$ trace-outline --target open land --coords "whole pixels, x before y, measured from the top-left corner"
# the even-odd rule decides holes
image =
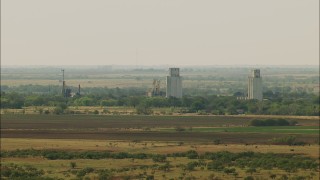
[[[312,144],[317,143],[319,139],[318,135],[319,127],[318,129],[319,121],[312,119],[298,119],[297,122],[304,126],[290,127],[273,127],[268,128],[264,127],[248,127],[251,118],[241,116],[237,117],[233,116],[230,117],[226,116],[118,116],[114,115],[110,116],[88,115],[48,115],[2,115],[1,127],[2,129],[1,134],[3,138],[35,138],[58,139],[94,139],[117,140],[162,141],[183,141],[212,142],[213,139],[218,138],[225,143],[231,143],[236,144],[240,143],[255,144],[264,144],[273,138],[294,135],[300,140]],[[175,131],[175,128],[182,128],[184,131]]]
[[[298,168],[292,172],[279,167],[270,168],[257,166],[254,172],[249,172],[250,167],[241,167],[235,163],[230,164],[223,169],[210,169],[210,164],[218,160],[184,157],[167,157],[165,161],[155,161],[152,155],[164,155],[194,151],[201,155],[207,152],[214,153],[224,152],[237,153],[250,152],[294,155],[297,160],[301,157],[311,158],[315,163],[319,164],[319,122],[317,117],[286,117],[287,121],[293,119],[298,122],[299,126],[271,127],[248,127],[250,120],[259,118],[256,116],[150,116],[128,115],[55,115],[15,114],[2,114],[1,119],[1,152],[15,152],[19,149],[18,153],[31,151],[34,155],[2,155],[1,164],[9,169],[13,169],[12,164],[19,167],[31,167],[44,170],[43,175],[50,178],[75,179],[79,178],[96,179],[106,177],[113,179],[144,179],[153,177],[155,179],[242,179],[249,176],[262,179],[268,179],[274,175],[279,179],[287,177],[292,179],[299,177],[314,179],[319,179],[319,165],[314,169],[308,169]],[[147,154],[147,158],[101,158],[95,159],[90,156],[84,158],[76,157],[67,159],[63,156],[52,159],[42,154],[47,151],[72,154],[100,152],[137,154],[142,153]],[[272,143],[272,139],[289,137],[294,136],[296,140],[305,144],[299,146],[285,145],[276,145]],[[279,118],[270,116],[268,118]],[[291,161],[287,159],[282,161]],[[71,166],[74,162],[75,166]]]
[[[183,114],[183,109],[169,107],[165,108],[153,108],[153,116],[137,116],[134,107],[72,106],[67,107],[75,115],[46,115],[38,112],[47,110],[52,111],[54,106],[28,106],[21,109],[1,109],[1,179],[14,179],[14,175],[19,175],[23,179],[36,179],[40,177],[55,179],[212,179],[250,179],[250,175],[254,179],[319,179],[319,116],[249,115],[200,115],[196,113]],[[65,78],[67,86],[75,88],[80,84],[82,95],[97,93],[92,89],[99,87],[102,92],[109,88],[121,89],[134,88],[142,95],[152,86],[153,79],[161,79],[161,90],[164,91],[167,68],[159,69],[132,69],[120,70],[107,67],[77,69],[68,67]],[[181,70],[185,95],[225,95],[229,96],[236,92],[245,92],[249,67],[228,67],[224,68],[195,69],[185,68]],[[2,90],[7,90],[23,93],[60,94],[61,78],[60,67],[44,67],[42,68],[3,68],[1,72],[1,80]],[[265,91],[298,93],[302,91],[318,94],[319,76],[318,67],[306,68],[286,68],[282,67],[274,68],[262,67]],[[248,126],[253,119],[280,119],[297,121],[298,126],[264,127],[254,127]],[[278,144],[273,139],[289,139],[293,137],[299,145]],[[100,115],[93,115],[95,111]],[[212,157],[205,154],[212,153]]]

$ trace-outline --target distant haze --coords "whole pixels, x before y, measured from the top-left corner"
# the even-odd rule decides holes
[[[142,66],[163,65],[232,65],[236,64],[251,65],[314,65],[319,64],[319,0],[2,0],[1,5],[1,65],[138,65]]]

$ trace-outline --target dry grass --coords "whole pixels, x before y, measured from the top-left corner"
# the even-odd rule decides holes
[[[225,144],[217,145],[210,144],[190,143],[185,143],[181,145],[177,142],[156,142],[144,141],[140,142],[124,141],[91,140],[57,139],[34,139],[12,138],[1,138],[1,149],[4,150],[27,149],[33,148],[34,149],[48,149],[71,150],[84,150],[82,151],[90,150],[101,151],[106,150],[116,152],[124,152],[137,153],[142,152],[147,153],[164,154],[176,152],[185,152],[191,149],[198,151],[199,153],[210,152],[226,151],[235,152],[240,152],[249,151],[266,153],[268,152],[279,153],[283,153],[294,154],[292,153],[304,154],[308,156],[319,158],[319,145],[301,146],[273,145],[253,145],[233,144],[223,145]]]
[[[3,158],[2,162],[4,165],[12,163],[19,165],[30,165],[39,169],[43,169],[45,171],[45,175],[51,177],[71,179],[77,177],[68,171],[70,170],[80,170],[84,168],[89,167],[96,169],[117,169],[133,167],[138,167],[142,165],[152,166],[154,163],[152,160],[148,159],[141,160],[137,159],[105,159],[97,160],[87,159],[65,160],[48,160],[41,158],[30,158]],[[214,174],[215,177],[219,177],[223,179],[232,179],[235,177],[232,175],[228,175],[222,172],[211,171],[204,169],[197,168],[193,171],[185,171],[176,166],[180,164],[185,164],[196,160],[192,160],[185,158],[168,158],[167,160],[172,166],[169,172],[165,172],[161,170],[153,170],[149,169],[145,170],[139,169],[131,170],[123,172],[114,173],[114,176],[131,176],[145,173],[149,175],[153,174],[156,179],[165,179],[162,177],[170,178],[174,177],[176,178],[180,176],[189,177],[193,176],[199,179],[205,179]],[[283,174],[289,175],[282,170],[276,169],[270,170],[256,170],[259,172],[253,174],[253,176],[258,177],[269,178],[271,174],[277,174],[277,178],[278,177]],[[251,175],[247,173],[246,174],[245,169],[235,168],[238,173],[238,178],[242,178]],[[293,177],[299,175],[309,175],[313,172],[306,170],[304,171],[299,171],[290,175]],[[91,179],[97,179],[97,174],[92,173],[87,176]],[[70,166],[71,161],[76,163],[76,167],[73,169]],[[319,174],[315,174],[314,179],[319,179]]]
[[[239,152],[250,151],[266,153],[268,152],[279,153],[297,153],[312,157],[319,158],[319,145],[303,146],[259,145],[244,145],[236,144],[222,145],[202,144],[197,142],[180,144],[177,142],[159,142],[143,141],[139,142],[125,141],[88,140],[76,139],[36,139],[14,138],[1,138],[1,150],[30,149],[28,148],[39,149],[55,149],[67,151],[102,151],[104,150],[116,152],[122,152],[137,153],[141,152],[145,153],[164,154],[176,152],[185,152],[191,150],[195,150],[200,153],[207,152],[216,152],[220,151]],[[181,164],[185,165],[194,160],[181,157],[177,158],[171,157],[166,159],[172,166],[170,172],[165,172],[161,170],[149,168],[145,170],[138,168],[142,165],[146,165],[150,167],[155,164],[164,164],[162,163],[155,163],[150,159],[98,159],[100,160],[86,159],[58,160],[50,160],[39,157],[29,157],[25,158],[2,158],[0,162],[4,165],[12,163],[20,165],[30,165],[39,169],[43,169],[46,176],[57,178],[71,179],[77,177],[69,170],[79,170],[88,167],[94,168],[95,170],[102,169],[117,169],[139,167],[136,169],[132,169],[128,171],[120,172],[113,172],[114,177],[135,176],[140,174],[153,175],[155,179],[159,179],[185,177],[195,177],[198,179],[208,179],[208,177],[219,177],[219,179],[233,179],[234,175],[228,175],[222,172],[212,171],[205,169],[201,169],[198,167],[193,171],[186,171],[177,165]],[[251,174],[256,177],[265,178],[269,178],[271,174],[277,174],[278,179],[282,175],[286,175],[290,177],[301,175],[305,176],[309,175],[313,179],[318,179],[320,174],[307,170],[301,170],[297,172],[289,174],[282,170],[277,169],[267,170],[258,169],[258,172]],[[238,174],[237,178],[243,178],[252,175],[245,172],[246,169],[235,168]],[[85,176],[96,180],[98,176],[96,173],[91,173]],[[76,163],[75,169],[70,168],[71,161]]]
[[[234,153],[250,151],[266,153],[268,152],[293,154],[303,154],[315,158],[319,158],[319,145],[301,146],[269,145],[264,145],[266,141],[262,142],[261,145],[245,145],[244,140],[246,141],[252,137],[256,139],[271,138],[272,133],[266,134],[261,133],[255,134],[246,133],[242,134],[231,133],[210,134],[194,132],[176,132],[164,137],[162,133],[142,130],[146,127],[152,129],[162,127],[170,127],[175,126],[179,123],[188,127],[207,127],[212,124],[221,126],[229,123],[243,124],[256,116],[224,116],[210,117],[162,116],[111,116],[89,115],[73,116],[3,115],[1,135],[15,135],[17,138],[1,138],[1,151],[21,149],[54,149],[66,151],[103,151],[137,153],[160,154],[164,154],[189,151],[194,150],[200,153],[209,152],[229,151]],[[76,162],[76,166],[75,170],[80,170],[87,167],[91,167],[95,169],[117,169],[138,167],[142,165],[146,165],[150,166],[164,163],[156,163],[149,159],[101,159],[97,160],[87,159],[59,160],[50,160],[39,157],[29,157],[25,158],[2,158],[0,162],[4,165],[12,163],[23,165],[31,165],[39,169],[43,169],[46,176],[57,178],[71,179],[75,179],[76,175],[72,174],[70,164],[72,162]],[[186,171],[177,165],[181,164],[185,165],[192,161],[198,161],[185,158],[167,158],[167,161],[173,166],[169,172],[165,172],[162,170],[149,168],[145,170],[139,168],[121,172],[114,171],[114,176],[119,177],[137,175],[141,174],[154,175],[155,179],[173,178],[194,176],[198,179],[206,179],[213,174],[221,179],[234,179],[234,175],[228,175],[222,172],[210,171],[205,168],[201,169],[198,167],[193,171]],[[285,171],[277,169],[267,170],[260,170],[252,176],[268,179],[271,174],[277,174],[277,179],[283,174],[289,175]],[[306,170],[289,174],[291,177],[299,175],[307,176],[316,173]],[[312,118],[310,119],[304,119],[300,117],[297,121],[308,124],[315,124],[320,122]],[[243,178],[250,175],[244,169],[236,168],[238,174],[237,178]],[[227,144],[214,145],[212,141],[213,137],[226,137],[222,142]],[[92,179],[97,179],[97,173],[91,173],[85,177]],[[31,138],[33,139],[25,138],[33,133],[37,135]],[[89,135],[96,135],[100,137],[90,139]],[[208,140],[204,141],[199,141],[205,136]],[[311,178],[318,179],[319,174],[317,174]],[[152,139],[158,136],[160,137],[159,141]],[[309,135],[303,137],[310,139]],[[140,135],[140,142],[137,135]],[[44,139],[47,136],[52,138]],[[173,140],[178,137],[180,140]],[[77,108],[83,110],[81,106]],[[57,139],[58,134],[61,139]],[[197,135],[202,138],[197,139]],[[148,140],[148,136],[153,138]]]

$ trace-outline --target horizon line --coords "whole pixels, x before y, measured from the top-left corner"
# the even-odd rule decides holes
[[[92,64],[88,65],[84,64],[69,64],[65,65],[61,64],[54,65],[48,64],[50,65],[40,64],[25,65],[21,64],[1,64],[1,67],[6,66],[25,66],[29,67],[34,66],[49,66],[53,67],[62,66],[78,66],[76,67],[83,66],[120,66],[139,67],[155,67],[172,66],[188,67],[190,66],[195,67],[222,66],[319,66],[319,64],[229,64],[225,65],[223,64],[216,64],[190,65],[186,65],[168,64],[150,65],[143,65],[125,64]]]

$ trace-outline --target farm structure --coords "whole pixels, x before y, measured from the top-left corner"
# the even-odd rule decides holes
[[[263,99],[262,90],[262,79],[260,75],[260,69],[254,69],[253,71],[252,69],[250,76],[248,78],[248,99],[256,99],[260,101]]]
[[[152,85],[153,83],[153,88],[149,89],[147,93],[148,98],[149,97],[160,96],[164,95],[164,91],[163,93],[160,89],[160,82],[162,81],[155,79],[154,78]]]
[[[171,97],[182,98],[182,76],[181,78],[179,71],[181,70],[178,68],[169,68],[169,76],[167,76],[166,81],[167,85],[166,90],[166,97]]]

